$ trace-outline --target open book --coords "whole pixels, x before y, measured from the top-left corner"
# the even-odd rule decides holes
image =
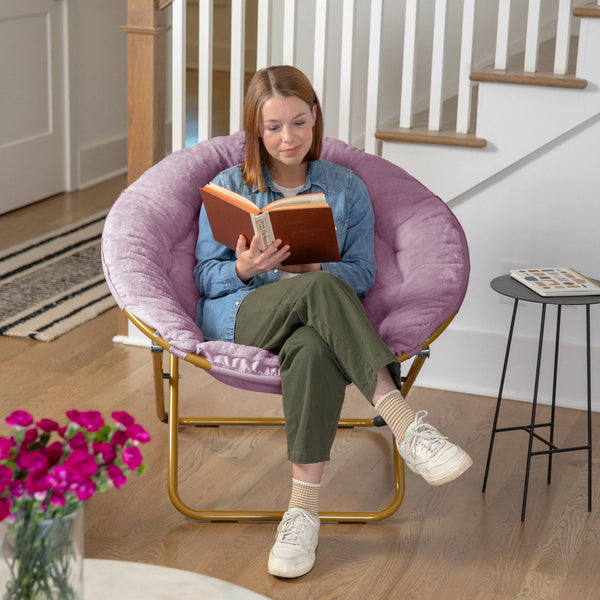
[[[600,295],[600,285],[594,281],[584,276],[578,272],[570,268],[554,267],[546,268],[520,269],[511,271],[510,276],[525,285],[540,295],[545,297],[560,296],[585,295]]]
[[[235,250],[239,235],[243,234],[249,245],[255,233],[259,236],[259,249],[262,250],[276,239],[282,239],[282,245],[289,245],[291,254],[282,264],[287,265],[331,262],[340,261],[338,245],[331,207],[327,203],[323,193],[309,194],[285,198],[271,202],[261,210],[252,202],[243,196],[213,183],[210,183],[200,189],[202,198],[215,241]]]

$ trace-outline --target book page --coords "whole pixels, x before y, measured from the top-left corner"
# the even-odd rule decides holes
[[[240,194],[218,185],[211,182],[204,186],[213,193],[221,198],[226,199],[239,206],[245,207],[253,214],[258,214],[260,211],[256,205],[251,201]]]
[[[298,206],[299,208],[303,205],[323,204],[327,205],[326,199],[324,193],[315,193],[311,194],[305,194],[296,196],[286,197],[269,203],[262,211],[267,211],[289,206]]]

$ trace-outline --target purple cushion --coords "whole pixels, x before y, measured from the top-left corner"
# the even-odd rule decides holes
[[[280,393],[279,365],[276,356],[262,349],[225,342],[206,342],[195,322],[196,303],[199,297],[193,278],[198,215],[201,202],[199,189],[225,168],[242,161],[244,153],[244,135],[238,133],[231,136],[213,138],[194,147],[173,153],[151,168],[121,194],[110,211],[104,228],[102,249],[105,277],[116,302],[161,334],[176,356],[183,358],[189,353],[201,355],[212,363],[211,374],[227,384],[256,391]],[[321,157],[352,169],[367,185],[375,213],[375,250],[378,268],[375,284],[363,303],[377,331],[393,352],[415,355],[430,334],[459,308],[466,292],[469,270],[468,250],[463,230],[453,214],[444,203],[402,169],[379,157],[366,154],[338,140],[326,138]]]

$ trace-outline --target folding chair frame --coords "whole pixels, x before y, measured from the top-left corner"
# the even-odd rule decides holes
[[[284,417],[191,417],[179,415],[179,358],[169,352],[169,372],[163,372],[163,351],[171,349],[169,344],[155,331],[125,309],[124,313],[132,323],[151,339],[151,343],[156,409],[156,413],[159,420],[169,425],[169,447],[167,476],[169,497],[175,508],[188,518],[203,521],[280,521],[284,511],[248,511],[200,510],[191,508],[181,500],[178,490],[178,432],[180,427],[219,426],[276,426],[280,427],[285,425]],[[335,511],[318,513],[322,522],[364,522],[379,521],[387,518],[396,512],[402,503],[404,495],[404,463],[393,443],[394,469],[394,497],[388,506],[378,511],[345,512]],[[406,397],[430,353],[429,346],[447,327],[456,315],[452,315],[448,320],[435,330],[423,344],[421,352],[415,356],[408,373],[402,380],[402,394]],[[385,422],[382,417],[366,418],[344,418],[340,420],[338,427],[343,428],[383,426]],[[211,363],[203,357],[193,354],[187,354],[183,360],[208,371],[211,369]],[[168,401],[168,413],[165,409],[164,379],[168,379],[169,396]],[[397,357],[401,363],[411,358],[404,353]]]

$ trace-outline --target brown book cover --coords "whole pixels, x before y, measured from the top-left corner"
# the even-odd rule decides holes
[[[335,262],[340,260],[339,252],[332,211],[327,203],[323,194],[309,194],[280,199],[269,204],[261,210],[247,198],[210,182],[200,190],[214,238],[217,242],[235,250],[238,237],[242,233],[249,244],[254,234],[258,233],[260,240],[259,246],[261,250],[277,239],[282,239],[282,245],[290,245],[291,256],[281,264],[288,265],[314,263]]]

